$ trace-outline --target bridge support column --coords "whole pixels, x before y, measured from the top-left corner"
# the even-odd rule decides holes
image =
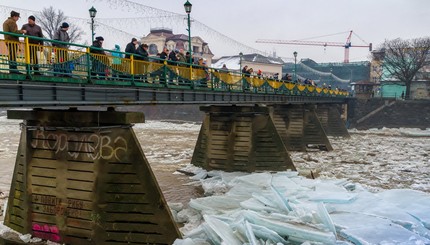
[[[333,149],[316,114],[314,105],[302,105],[304,104],[295,105],[289,104],[291,105],[274,105],[272,116],[274,123],[284,143],[289,151],[305,151],[310,147],[317,147],[324,150],[331,150]]]
[[[208,170],[241,171],[251,172],[264,170],[281,171],[289,169],[296,170],[292,162],[279,134],[276,129],[270,116],[269,108],[265,107],[251,106],[210,106],[199,108],[206,113],[206,115],[201,128],[192,159],[192,164],[196,165]]]
[[[321,104],[319,105],[318,105],[316,110],[319,120],[320,120],[323,127],[328,136],[343,137],[350,137],[344,121],[343,121],[341,117],[340,110],[342,109],[341,106],[336,104],[332,105]]]
[[[23,234],[30,233],[34,236],[60,243],[73,244],[128,244],[132,243],[147,244],[172,244],[175,239],[181,236],[173,220],[169,209],[132,128],[132,123],[144,122],[144,113],[105,111],[47,110],[27,111],[8,110],[8,119],[24,119],[21,136],[4,224]]]

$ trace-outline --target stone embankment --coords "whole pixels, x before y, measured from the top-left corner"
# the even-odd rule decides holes
[[[348,124],[349,128],[365,129],[374,128],[419,128],[423,129],[430,128],[430,100],[393,100],[372,99],[368,100],[351,100],[348,106]]]

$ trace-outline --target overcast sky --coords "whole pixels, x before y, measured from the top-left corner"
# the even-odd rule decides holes
[[[279,56],[291,58],[294,51],[298,51],[298,59],[310,58],[320,62],[343,62],[344,47],[322,47],[287,45],[261,44],[255,43],[256,39],[305,40],[318,41],[345,42],[349,31],[353,30],[359,37],[353,35],[352,45],[367,45],[362,40],[377,47],[386,39],[402,38],[406,39],[429,36],[428,25],[430,21],[430,0],[265,0],[190,0],[193,5],[191,16],[197,22],[191,27],[192,36],[198,35],[208,42],[215,56],[234,55],[242,51],[246,53],[253,52],[223,36],[224,35],[246,45],[265,52],[276,52]],[[165,18],[162,22],[153,18],[141,19],[130,19],[140,17],[147,17],[152,15],[163,16],[170,14],[138,6],[126,1],[118,0],[43,0],[34,5],[34,0],[1,0],[0,5],[37,11],[50,6],[64,11],[67,16],[82,18],[81,22],[74,19],[70,20],[82,27],[89,35],[83,39],[89,41],[90,28],[86,21],[89,17],[88,10],[92,5],[98,10],[97,17],[103,23],[114,26],[116,30],[105,27],[100,23],[95,34],[105,36],[105,48],[111,48],[117,43],[124,48],[130,37],[127,33],[138,37],[147,35],[150,28],[161,27],[170,27],[177,33],[186,33],[186,22],[184,18]],[[184,15],[184,0],[136,0],[133,2]],[[368,48],[350,48],[350,61],[361,61],[369,59]],[[32,13],[21,9],[22,17],[18,23],[19,27],[26,22],[26,17]],[[4,20],[11,10],[1,6],[0,13]],[[107,18],[127,18],[116,20]],[[325,37],[307,39],[321,36]],[[341,34],[329,36],[336,33]]]

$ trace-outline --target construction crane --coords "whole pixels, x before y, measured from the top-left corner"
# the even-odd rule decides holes
[[[368,48],[370,52],[371,50],[372,52],[372,42],[367,45],[352,45],[351,41],[351,37],[352,37],[353,32],[351,29],[345,43],[337,42],[331,42],[315,41],[293,40],[282,40],[260,39],[255,42],[257,43],[262,43],[283,44],[302,45],[317,46],[321,46],[325,47],[329,46],[336,47],[343,47],[345,48],[344,57],[344,63],[349,63],[349,49],[352,47],[357,47]],[[360,39],[364,42],[361,38]]]

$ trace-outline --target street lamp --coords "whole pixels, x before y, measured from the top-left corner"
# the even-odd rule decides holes
[[[297,72],[297,61],[296,63],[297,59],[297,54],[299,54],[295,51],[293,52],[294,58],[294,81],[298,80],[297,79],[296,70]]]
[[[242,60],[243,54],[241,51],[239,54],[240,61],[239,62],[240,67],[239,71],[241,74],[242,70]]]
[[[192,7],[192,4],[187,0],[188,1],[184,4],[185,12],[187,13],[188,21],[188,34],[189,52],[190,56],[189,57],[189,63],[191,66],[192,62],[192,56],[191,41],[190,24],[191,26],[190,19],[190,15]]]
[[[89,13],[91,18],[91,32],[92,38],[91,42],[95,41],[94,40],[94,34],[95,36],[94,29],[94,19],[96,15],[97,11],[93,6],[89,9]]]

